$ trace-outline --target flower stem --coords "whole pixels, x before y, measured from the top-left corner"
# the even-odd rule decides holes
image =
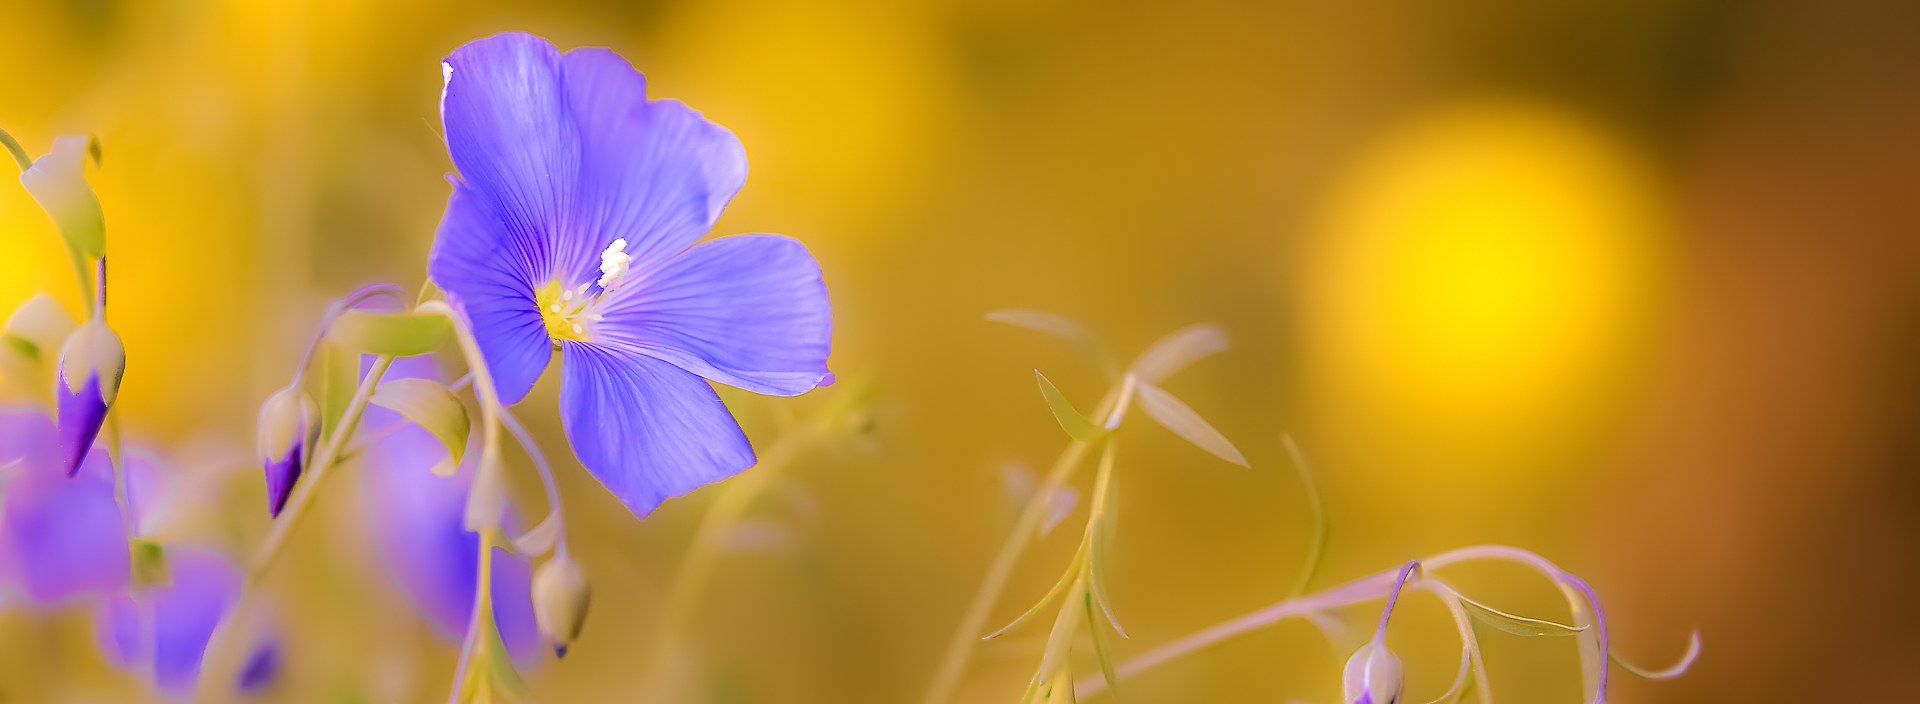
[[[673,659],[681,650],[680,643],[705,591],[705,586],[717,563],[728,531],[745,511],[812,441],[827,431],[828,420],[823,413],[818,422],[810,422],[781,437],[763,454],[754,468],[725,483],[701,520],[669,590],[662,622],[649,649],[649,661],[642,687],[651,694],[640,701],[669,701]]]
[[[946,704],[951,698],[994,605],[1016,565],[1048,511],[1052,496],[1065,484],[1092,446],[1084,441],[1073,439],[1053,465],[1042,484],[1034,493],[1020,513],[1011,532],[1001,546],[954,633],[926,696],[922,700],[923,704]],[[1102,417],[1113,412],[1122,395],[1119,388],[1114,388],[1097,406],[1093,416]]]
[[[247,573],[245,582],[248,592],[262,580],[276,562],[288,536],[310,504],[314,495],[345,448],[380,381],[393,361],[391,356],[376,357],[346,408],[336,428],[310,464],[304,480],[298,483],[281,514],[275,521],[267,537],[256,551]]]

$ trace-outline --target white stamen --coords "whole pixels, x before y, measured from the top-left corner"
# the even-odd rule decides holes
[[[632,257],[624,252],[627,242],[623,237],[613,241],[601,255],[600,271],[603,273],[597,283],[605,290],[615,290],[627,275]]]
[[[561,307],[559,303],[555,302],[556,303],[550,303],[548,307],[549,312],[558,313]]]
[[[584,329],[582,325],[577,323],[571,324],[571,329],[574,334],[578,335],[583,333]]]

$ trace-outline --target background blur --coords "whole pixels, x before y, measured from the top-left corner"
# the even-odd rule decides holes
[[[373,280],[418,286],[451,169],[438,133],[439,58],[465,40],[511,28],[619,51],[649,76],[654,95],[681,98],[742,137],[754,171],[716,232],[780,231],[808,242],[823,263],[836,305],[835,372],[872,387],[869,436],[806,453],[755,514],[791,539],[725,557],[686,642],[700,702],[905,702],[917,697],[1014,511],[1002,481],[1009,464],[1044,469],[1065,442],[1032,387],[1037,366],[1086,409],[1102,390],[1098,374],[1060,343],[981,319],[1009,305],[1063,312],[1101,330],[1124,356],[1191,321],[1222,324],[1236,345],[1167,384],[1241,447],[1254,468],[1226,466],[1144,422],[1128,433],[1112,591],[1135,652],[1283,597],[1308,549],[1307,502],[1279,438],[1292,431],[1315,461],[1335,526],[1322,586],[1455,546],[1490,541],[1535,549],[1589,579],[1606,599],[1620,651],[1647,665],[1671,660],[1697,626],[1707,647],[1695,673],[1673,683],[1618,682],[1616,702],[1891,701],[1910,696],[1920,565],[1920,50],[1920,4],[1892,2],[1134,2],[788,3],[760,2],[8,2],[0,5],[0,123],[37,154],[59,133],[98,133],[106,161],[92,176],[107,214],[117,324],[131,360],[121,406],[132,436],[188,465],[226,465],[234,477],[217,535],[238,552],[266,533],[257,469],[247,467],[256,404],[285,380],[326,299]],[[432,637],[366,557],[355,490],[339,482],[269,585],[288,633],[286,678],[267,696],[283,701],[417,700],[443,692],[456,647]],[[595,581],[595,610],[573,654],[530,675],[544,701],[626,701],[664,591],[712,490],[674,501],[638,523],[572,463],[553,413],[557,382],[551,373],[521,411],[557,457],[578,554]],[[1336,700],[1341,654],[1299,624],[1268,630],[1142,676],[1123,693],[1131,702]],[[17,613],[0,618],[0,679],[46,678],[51,698],[123,699],[130,681],[101,662],[82,614],[41,622]],[[79,308],[55,233],[24,190],[0,187],[0,309],[44,290]],[[1573,645],[1489,636],[1494,683],[1506,702],[1577,702]],[[963,700],[1009,702],[1036,659],[1044,625],[980,648]],[[1418,700],[1440,693],[1453,666],[1451,632],[1429,602],[1397,630]],[[1068,529],[1029,552],[993,619],[1011,618],[1045,590],[1072,550]],[[1478,593],[1519,610],[1555,614],[1544,586],[1493,572]],[[749,415],[808,414],[855,383],[792,401],[745,401]]]

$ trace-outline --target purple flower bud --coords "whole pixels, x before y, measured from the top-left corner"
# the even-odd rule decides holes
[[[319,412],[313,400],[298,387],[287,387],[276,392],[265,401],[260,410],[257,440],[258,454],[264,470],[270,516],[277,517],[285,505],[304,468],[311,448],[317,441]]]
[[[1358,650],[1347,662],[1344,673],[1344,701],[1354,704],[1395,704],[1403,692],[1403,678],[1401,662],[1382,643],[1371,642]]]
[[[58,430],[64,470],[69,477],[75,474],[91,448],[117,395],[125,367],[124,349],[118,336],[101,320],[97,318],[83,325],[68,337],[62,348],[55,390]]]

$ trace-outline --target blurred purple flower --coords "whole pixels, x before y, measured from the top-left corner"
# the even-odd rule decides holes
[[[647,100],[645,79],[619,56],[605,49],[576,49],[563,54],[538,36],[500,34],[463,45],[445,60],[441,110],[448,147],[458,172],[430,259],[430,278],[463,306],[506,404],[523,399],[559,348],[564,358],[561,397],[565,430],[581,463],[637,515],[646,515],[662,501],[743,470],[756,462],[750,445],[705,378],[758,393],[790,396],[829,382],[830,308],[818,265],[804,244],[778,235],[735,235],[695,246],[747,177],[744,151],[731,133],[675,100]]]
[[[113,470],[105,449],[96,448],[83,458],[74,477],[65,476],[65,452],[53,420],[37,409],[0,409],[0,465],[6,465],[4,515],[0,521],[0,591],[20,590],[34,607],[49,609],[85,602],[94,604],[102,649],[118,664],[129,669],[151,667],[152,680],[162,689],[178,693],[194,686],[210,635],[236,600],[240,586],[238,570],[222,555],[196,547],[168,546],[164,552],[169,580],[165,585],[134,595],[127,530],[115,497]],[[129,451],[126,463],[136,536],[165,513],[171,490],[157,464],[143,452]],[[271,672],[255,672],[252,687],[271,679]]]
[[[237,601],[242,583],[238,569],[222,555],[208,550],[189,547],[172,547],[166,551],[170,582],[137,595],[123,593],[103,603],[97,624],[101,647],[117,665],[129,669],[151,668],[152,681],[162,690],[179,693],[190,690],[198,680],[202,660],[213,633]]]
[[[104,449],[96,449],[84,457],[73,477],[67,477],[65,455],[53,420],[37,409],[0,409],[0,465],[5,465],[5,494],[0,524],[0,590],[23,592],[30,604],[44,608],[59,607],[79,598],[115,592],[125,587],[130,579],[127,531],[114,496],[112,468]],[[129,471],[137,476],[152,474],[150,463],[129,458]]]
[[[441,636],[458,642],[465,634],[471,612],[478,569],[478,536],[464,527],[465,504],[474,472],[472,462],[464,462],[452,477],[435,476],[429,469],[447,457],[446,447],[426,431],[406,423],[398,413],[374,406],[366,411],[365,423],[374,433],[393,426],[398,430],[370,445],[366,455],[366,490],[372,511],[374,549],[389,575]],[[522,665],[536,661],[540,640],[532,611],[530,566],[525,557],[495,547],[492,571],[492,596],[496,622],[511,657]],[[437,378],[431,357],[397,359],[385,378]]]

